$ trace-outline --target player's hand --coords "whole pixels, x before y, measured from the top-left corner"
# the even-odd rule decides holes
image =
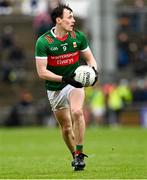
[[[98,79],[98,71],[94,68],[96,67],[92,67],[94,71],[96,76],[95,79],[94,83],[92,85],[93,87],[95,83],[96,83]]]
[[[67,74],[67,76],[63,76],[62,79],[62,83],[70,84],[71,85],[77,88],[82,88],[83,87],[81,83],[76,81],[77,80],[74,80],[75,73],[73,73],[73,74],[68,76]]]

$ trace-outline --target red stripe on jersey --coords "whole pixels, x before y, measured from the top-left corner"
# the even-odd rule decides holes
[[[48,65],[55,66],[65,66],[76,63],[79,59],[79,52],[72,52],[74,53],[69,53],[56,56],[53,56],[49,55],[48,58]]]
[[[52,43],[54,40],[48,35],[46,35],[45,38],[49,43]]]

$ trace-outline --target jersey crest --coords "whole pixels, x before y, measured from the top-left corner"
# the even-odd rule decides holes
[[[75,42],[73,42],[73,47],[76,48],[77,47],[77,43]]]

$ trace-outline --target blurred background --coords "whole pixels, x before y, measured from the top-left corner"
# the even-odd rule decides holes
[[[34,50],[36,39],[45,32],[50,29],[53,25],[50,18],[50,13],[55,6],[60,2],[64,2],[70,5],[74,12],[77,22],[76,27],[84,32],[88,36],[90,46],[97,60],[99,68],[99,83],[94,87],[86,88],[85,114],[85,118],[87,126],[111,126],[115,127],[120,126],[136,126],[147,127],[147,0],[68,0],[0,0],[0,126],[45,126],[56,127],[57,125],[53,117],[46,94],[43,81],[38,78],[35,65]]]

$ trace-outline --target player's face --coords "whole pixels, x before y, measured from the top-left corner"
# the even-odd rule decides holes
[[[73,12],[69,11],[68,9],[64,9],[63,14],[63,18],[61,20],[61,24],[60,24],[64,30],[68,32],[73,31],[74,26],[75,22],[75,20],[73,16]]]

